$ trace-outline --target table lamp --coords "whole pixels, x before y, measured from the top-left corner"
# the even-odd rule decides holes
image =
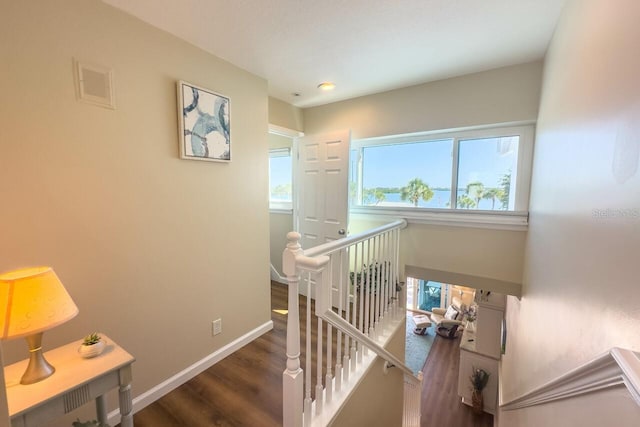
[[[43,355],[41,343],[44,331],[59,325],[76,316],[78,309],[51,267],[30,267],[0,274],[0,339],[9,339],[22,337],[26,338],[30,354],[28,366],[21,380],[21,384],[32,384],[47,378],[55,372],[55,368],[47,362]]]

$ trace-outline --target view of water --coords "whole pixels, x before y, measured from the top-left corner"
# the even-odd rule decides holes
[[[421,199],[418,201],[418,207],[427,208],[441,208],[448,209],[450,200],[451,190],[433,190],[434,196],[427,202]],[[381,202],[377,204],[369,204],[372,206],[400,207],[413,207],[410,201],[402,201],[399,193],[385,193],[385,199]],[[501,210],[501,203],[498,199],[496,201],[494,209],[492,209],[493,204],[492,200],[485,199],[481,199],[478,208],[475,207],[470,209],[489,210]],[[282,202],[291,202],[292,198],[291,194],[275,194],[271,193],[270,200]],[[463,194],[465,193],[464,189],[460,189],[458,194]]]
[[[449,208],[449,204],[451,195],[451,190],[433,190],[434,196],[427,202],[421,199],[418,201],[418,207],[429,208]],[[379,206],[400,206],[407,207],[414,206],[408,201],[402,201],[399,193],[385,193],[385,199],[376,205]],[[472,209],[488,210],[492,210],[492,200],[480,199],[479,207],[475,207]],[[499,210],[501,206],[500,201],[496,200],[496,202],[494,210]],[[457,194],[464,194],[464,190],[460,189]]]

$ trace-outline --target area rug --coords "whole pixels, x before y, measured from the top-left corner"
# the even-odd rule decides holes
[[[433,325],[427,329],[427,335],[420,335],[413,333],[416,326],[411,315],[408,315],[406,322],[406,336],[405,359],[405,364],[414,372],[422,371],[433,342],[435,338],[435,325]]]

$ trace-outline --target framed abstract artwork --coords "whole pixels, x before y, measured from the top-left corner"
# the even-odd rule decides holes
[[[212,91],[180,80],[177,85],[179,126],[180,156],[183,159],[210,161],[227,162],[231,161],[230,116],[230,98]]]

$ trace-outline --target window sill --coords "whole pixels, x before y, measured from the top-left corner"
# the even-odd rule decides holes
[[[269,213],[274,214],[287,214],[291,215],[293,214],[293,210],[292,209],[280,208],[270,208],[269,211]]]
[[[362,219],[382,219],[387,220],[405,218],[409,224],[420,224],[454,226],[515,231],[526,231],[528,227],[528,212],[503,212],[488,211],[431,209],[417,208],[364,207],[350,207],[350,213],[353,218],[358,217]]]

